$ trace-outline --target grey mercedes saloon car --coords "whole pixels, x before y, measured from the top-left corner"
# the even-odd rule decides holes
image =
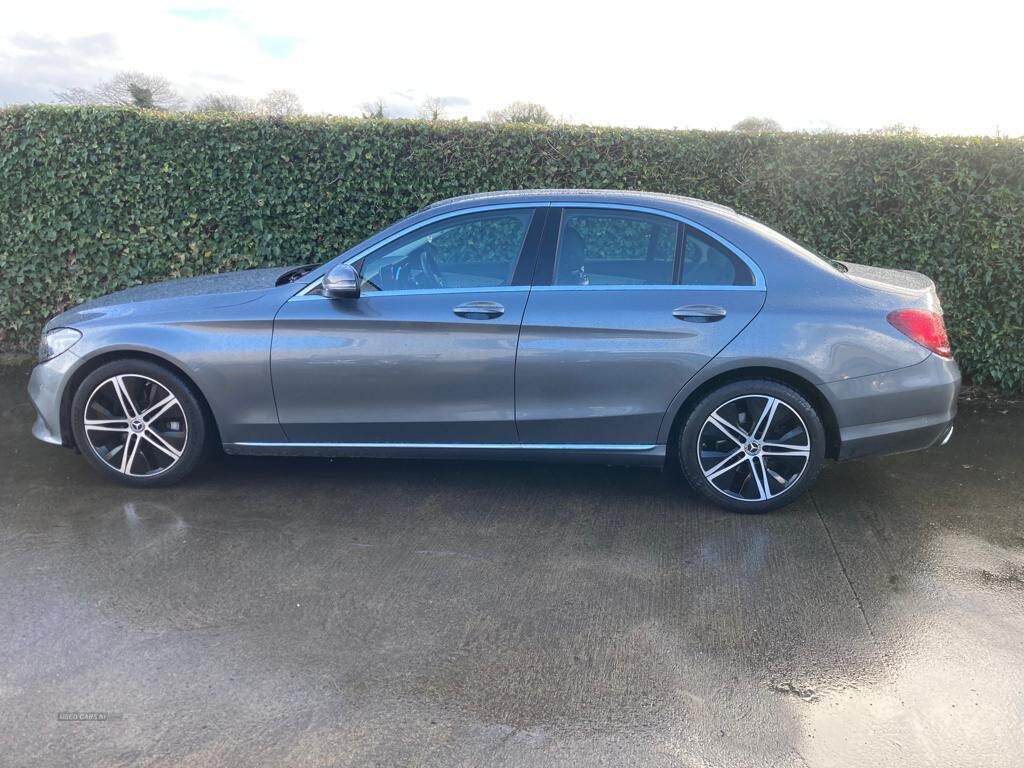
[[[950,439],[959,383],[933,281],[915,272],[881,269],[821,258],[769,228],[720,205],[662,194],[547,190],[480,194],[440,201],[383,230],[323,265],[244,271],[131,288],[72,308],[47,323],[29,387],[38,415],[32,432],[45,442],[76,448],[107,477],[141,487],[183,479],[212,443],[233,454],[563,459],[662,466],[671,459],[699,494],[730,510],[761,512],[789,503],[811,485],[824,461],[922,449]]]

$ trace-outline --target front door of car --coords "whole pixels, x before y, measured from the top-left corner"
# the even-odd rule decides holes
[[[359,298],[330,299],[316,288],[285,303],[275,319],[271,361],[274,390],[281,424],[290,441],[305,443],[389,443],[414,444],[517,443],[514,415],[514,374],[517,339],[526,303],[545,208],[510,207],[439,218],[380,245],[355,262],[362,282]]]
[[[521,441],[530,444],[655,445],[664,415],[677,392],[755,316],[765,301],[763,288],[746,262],[720,241],[697,228],[669,218],[625,209],[569,207],[550,209],[535,282],[521,330],[516,373],[516,420]]]

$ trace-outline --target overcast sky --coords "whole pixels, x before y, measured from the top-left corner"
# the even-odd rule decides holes
[[[120,70],[133,69],[168,77],[190,101],[208,91],[255,97],[278,87],[295,91],[309,113],[358,114],[361,103],[383,97],[397,114],[411,114],[426,95],[447,99],[450,116],[477,118],[516,99],[540,102],[556,115],[574,122],[628,126],[721,129],[748,115],[772,117],[789,130],[868,130],[900,122],[931,133],[1024,135],[1024,2],[968,2],[789,2],[782,0],[703,2],[620,0],[611,3],[516,0],[512,2],[372,1],[240,3],[6,2],[0,14],[0,103],[54,101],[54,90],[90,85]]]

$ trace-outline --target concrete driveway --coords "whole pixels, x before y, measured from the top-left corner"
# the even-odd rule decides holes
[[[7,765],[486,766],[578,765],[793,766],[1020,766],[1024,749],[1024,406],[967,403],[950,446],[923,453],[826,467],[814,492],[789,509],[762,517],[725,514],[697,499],[674,477],[651,470],[569,465],[223,458],[208,464],[186,486],[146,493],[108,484],[72,453],[31,440],[26,368],[0,366],[0,762]],[[60,721],[59,713],[103,713],[106,721]]]

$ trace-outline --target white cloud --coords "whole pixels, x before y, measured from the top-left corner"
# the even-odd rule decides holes
[[[169,77],[189,97],[225,89],[255,98],[276,87],[295,90],[309,111],[357,115],[361,102],[381,98],[410,110],[427,95],[459,99],[452,115],[478,117],[513,100],[538,101],[555,113],[580,122],[661,127],[723,128],[748,115],[771,116],[790,129],[807,129],[827,124],[852,131],[901,122],[934,133],[1024,133],[1024,101],[1019,98],[1020,57],[1017,36],[1024,19],[1022,6],[982,1],[971,4],[868,2],[857,3],[797,2],[672,3],[651,1],[554,3],[525,0],[506,5],[472,2],[326,4],[295,0],[288,3],[43,3],[8,6],[0,39],[0,101],[43,100],[57,88],[88,85],[120,69],[137,69]]]

